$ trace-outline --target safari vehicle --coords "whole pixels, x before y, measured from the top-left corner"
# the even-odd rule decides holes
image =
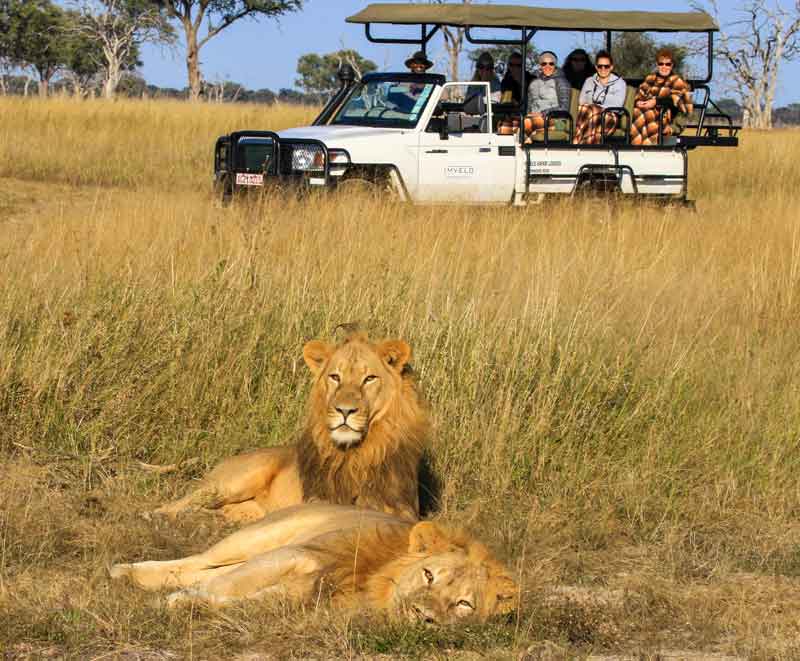
[[[501,45],[517,47],[525,58],[529,42],[540,31],[604,32],[607,51],[613,52],[613,33],[629,31],[707,34],[708,50],[706,77],[689,80],[695,95],[695,111],[678,136],[659,136],[657,146],[631,146],[629,132],[635,89],[641,81],[627,79],[629,90],[625,107],[606,110],[618,114],[617,131],[596,145],[572,145],[578,92],[573,92],[573,112],[551,112],[545,133],[527,145],[522,131],[509,130],[513,118],[523,121],[528,83],[523,77],[521,105],[492,103],[488,82],[448,82],[440,74],[374,73],[357,80],[346,68],[341,74],[342,86],[310,126],[280,131],[238,131],[217,139],[215,154],[215,183],[225,199],[240,190],[294,184],[310,189],[345,189],[351,186],[372,187],[413,203],[490,203],[524,205],[548,195],[571,195],[584,190],[600,190],[688,203],[689,152],[698,147],[736,147],[739,127],[711,101],[709,86],[713,71],[713,37],[719,26],[704,12],[683,13],[573,10],[502,5],[443,5],[374,3],[345,20],[365,25],[366,38],[373,43],[412,45],[423,51],[443,25],[464,28],[467,42],[477,45]],[[405,36],[375,36],[375,26],[405,26]],[[509,38],[480,37],[480,30],[509,31]],[[414,37],[406,34],[413,25]]]

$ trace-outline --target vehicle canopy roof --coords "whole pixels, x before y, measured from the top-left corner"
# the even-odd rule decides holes
[[[690,32],[704,32],[717,31],[719,27],[710,15],[702,11],[684,12],[616,11],[603,11],[492,4],[455,4],[435,5],[416,3],[399,4],[391,3],[374,3],[345,20],[351,23],[374,24],[441,25],[461,27],[508,28],[533,28],[543,30],[599,32],[611,31]]]

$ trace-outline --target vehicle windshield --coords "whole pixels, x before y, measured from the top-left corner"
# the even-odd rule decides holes
[[[331,124],[399,128],[414,128],[434,88],[434,83],[406,80],[374,80],[360,83],[356,86],[346,102],[332,120]]]

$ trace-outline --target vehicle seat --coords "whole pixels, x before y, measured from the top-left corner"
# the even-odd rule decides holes
[[[570,140],[568,121],[564,119],[556,119],[553,126],[548,132],[548,140],[555,142],[566,142]],[[570,97],[569,112],[573,119],[573,127],[578,113],[578,102],[581,91],[572,87]],[[544,142],[544,132],[539,132],[533,136],[533,142]]]
[[[607,142],[622,143],[628,142],[630,127],[624,119],[620,119],[617,124],[617,128],[614,133],[606,138]],[[633,118],[634,104],[636,96],[638,91],[638,87],[630,84],[627,85],[624,107],[628,113],[631,123]]]

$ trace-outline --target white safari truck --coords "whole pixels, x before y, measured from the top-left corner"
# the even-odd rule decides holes
[[[225,200],[240,191],[292,185],[307,189],[373,188],[415,203],[467,203],[524,205],[548,195],[571,195],[589,189],[688,203],[689,152],[698,147],[736,147],[739,127],[710,100],[709,84],[713,70],[713,35],[719,28],[708,14],[700,12],[683,13],[573,10],[492,4],[445,5],[377,3],[346,19],[363,25],[369,42],[413,46],[423,51],[443,26],[463,28],[469,43],[517,47],[524,56],[532,37],[539,31],[573,31],[605,33],[606,49],[613,53],[613,33],[628,31],[703,33],[708,37],[706,77],[689,80],[695,94],[695,112],[684,119],[679,135],[660,136],[656,146],[631,146],[629,134],[634,92],[641,81],[629,79],[626,106],[609,110],[617,115],[617,130],[598,145],[572,145],[578,93],[573,92],[571,112],[553,112],[545,133],[526,145],[524,133],[511,127],[522,125],[528,82],[523,79],[521,104],[493,103],[488,83],[450,82],[438,74],[374,73],[357,80],[346,66],[340,73],[342,86],[310,126],[279,131],[241,130],[218,138],[215,150],[215,186]],[[413,26],[413,37],[388,36],[389,26]],[[496,38],[501,29],[508,38]]]

